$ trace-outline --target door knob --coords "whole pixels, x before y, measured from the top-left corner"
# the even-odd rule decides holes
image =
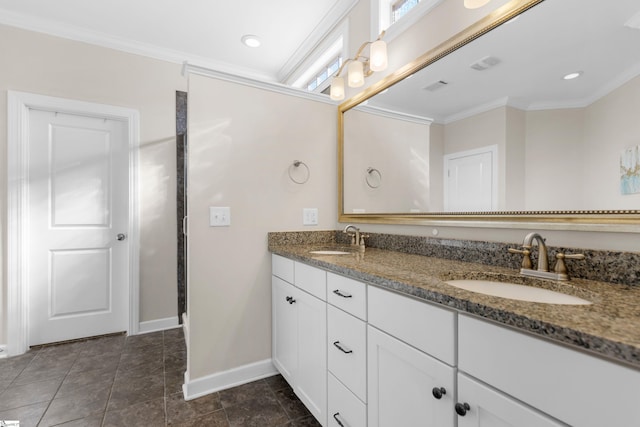
[[[124,241],[126,239],[126,235],[122,233],[118,233],[120,234],[117,234],[117,240],[120,241]]]

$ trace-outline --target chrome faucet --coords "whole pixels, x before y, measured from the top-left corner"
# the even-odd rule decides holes
[[[533,232],[526,235],[523,241],[522,247],[530,251],[534,240],[538,243],[538,261],[537,271],[548,272],[549,270],[548,257],[548,253],[545,241],[539,233]]]
[[[343,232],[350,235],[352,238],[351,245],[359,245],[360,243],[360,232],[359,228],[358,228],[353,225],[349,224],[344,228]],[[349,233],[349,232],[352,228],[354,230],[354,234]]]
[[[508,249],[510,253],[519,253],[523,255],[523,259],[520,271],[520,275],[551,279],[556,280],[569,280],[568,273],[564,259],[583,259],[586,257],[582,254],[566,254],[558,252],[556,255],[557,260],[554,268],[554,272],[549,272],[548,250],[544,239],[538,232],[531,232],[525,236],[522,246],[522,250],[511,248]],[[533,269],[530,255],[534,240],[537,242],[538,249],[537,270]]]

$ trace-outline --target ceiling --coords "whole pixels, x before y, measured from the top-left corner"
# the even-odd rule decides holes
[[[132,0],[0,0],[0,23],[96,44],[179,63],[185,62],[221,71],[268,81],[283,81],[294,68],[347,13],[358,1],[351,0]],[[249,48],[241,43],[241,37],[246,34],[258,35],[262,43],[259,48]]]
[[[640,75],[640,28],[640,2],[636,0],[546,0],[520,16],[485,35],[395,86],[369,100],[368,106],[430,118],[438,122],[447,123],[501,106],[507,105],[526,110],[584,107],[634,77]],[[482,71],[473,70],[470,65],[487,56],[498,58],[498,64]],[[574,80],[565,81],[562,76],[575,71],[582,71],[584,75]],[[424,90],[437,81],[448,82],[434,91]]]

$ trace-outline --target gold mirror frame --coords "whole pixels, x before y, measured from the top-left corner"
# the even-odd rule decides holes
[[[532,227],[544,229],[602,231],[627,232],[640,232],[640,210],[539,211],[452,212],[418,213],[388,213],[350,214],[344,213],[344,113],[393,85],[439,60],[545,0],[513,0],[426,53],[344,102],[338,106],[338,216],[339,222],[418,225],[427,225],[507,228]]]

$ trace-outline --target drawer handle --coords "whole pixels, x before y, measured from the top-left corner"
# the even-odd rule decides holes
[[[435,387],[432,389],[432,393],[435,399],[441,399],[443,395],[447,394],[446,393],[446,389],[443,387]]]
[[[460,416],[465,416],[468,410],[469,411],[471,409],[469,404],[465,402],[466,403],[456,403],[455,408],[456,413]]]
[[[333,293],[341,297],[346,298],[352,298],[352,295],[347,293],[343,293],[338,289],[337,289],[333,291]]]
[[[346,350],[341,346],[339,341],[336,341],[332,344],[341,351],[346,354],[353,353],[353,351],[351,350]]]
[[[288,296],[286,298],[287,303],[288,301],[290,305],[291,304],[292,304],[296,302],[296,300],[292,298],[294,297]]]
[[[345,427],[343,423],[339,418],[340,415],[338,411],[337,413],[333,414],[333,417],[340,427]]]

